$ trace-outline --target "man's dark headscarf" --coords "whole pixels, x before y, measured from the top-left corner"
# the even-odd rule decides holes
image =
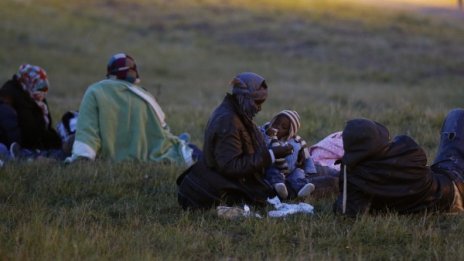
[[[261,133],[253,121],[254,116],[261,110],[261,104],[267,99],[267,86],[264,78],[254,73],[248,72],[238,74],[231,82],[232,88],[232,93],[236,101],[236,107],[237,113],[244,119],[243,123],[246,127],[253,138],[252,141],[256,150],[267,150],[267,148]],[[262,86],[265,88],[260,88]]]
[[[235,96],[240,107],[245,116],[251,119],[258,113],[260,109],[260,105],[267,97],[267,91],[259,90],[261,86],[264,86],[267,90],[267,86],[264,78],[257,74],[250,72],[239,73],[231,82],[232,88],[232,94]]]

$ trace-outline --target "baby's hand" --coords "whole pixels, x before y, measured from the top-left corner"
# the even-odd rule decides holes
[[[284,145],[274,146],[270,149],[273,151],[275,158],[283,158],[289,155],[293,152],[293,147],[292,145],[287,143],[287,144]]]

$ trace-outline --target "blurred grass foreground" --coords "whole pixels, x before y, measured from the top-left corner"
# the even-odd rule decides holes
[[[391,5],[376,5],[370,1],[314,0],[234,0],[134,0],[130,1],[110,0],[1,0],[0,5],[0,81],[5,82],[22,63],[37,64],[46,69],[50,77],[49,103],[55,122],[65,110],[76,110],[87,85],[104,78],[107,60],[113,53],[124,51],[135,57],[139,66],[143,86],[155,95],[168,116],[167,121],[174,133],[190,132],[194,143],[202,145],[204,127],[208,116],[228,90],[228,82],[239,71],[254,71],[266,77],[271,95],[256,120],[260,125],[281,109],[295,109],[302,117],[301,135],[312,144],[330,133],[342,129],[346,120],[356,117],[367,117],[385,124],[393,134],[409,134],[424,147],[431,162],[437,147],[441,123],[447,111],[464,103],[464,16],[455,3],[440,5],[393,1]],[[183,212],[177,204],[175,180],[182,170],[178,167],[134,162],[116,163],[98,161],[67,166],[50,162],[11,163],[0,169],[0,260],[62,260],[103,259],[144,260],[158,259],[229,260],[258,259],[405,259],[459,260],[464,249],[461,238],[464,231],[463,216],[427,214],[412,216],[384,215],[359,217],[353,220],[334,216],[331,210],[332,199],[307,199],[315,208],[314,216],[298,215],[283,219],[248,219],[232,221],[219,219],[214,212]]]

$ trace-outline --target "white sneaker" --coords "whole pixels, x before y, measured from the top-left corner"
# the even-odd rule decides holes
[[[285,184],[283,183],[276,183],[275,185],[274,183],[274,188],[277,193],[281,199],[286,199],[288,196],[288,192]]]
[[[315,188],[314,184],[310,183],[309,183],[305,185],[298,191],[298,197],[303,198],[308,197],[315,189]]]

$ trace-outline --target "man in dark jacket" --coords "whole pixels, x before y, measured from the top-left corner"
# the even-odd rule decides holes
[[[424,210],[450,212],[463,211],[462,199],[464,168],[464,110],[456,109],[449,113],[442,127],[440,145],[435,162],[431,167],[427,166],[427,160],[425,152],[412,138],[402,135],[390,140],[389,133],[385,126],[367,119],[356,119],[348,121],[343,132],[343,142],[345,153],[342,159],[342,166],[340,178],[340,193],[334,205],[334,211],[351,216],[364,213],[373,213],[391,211],[402,214],[419,212]]]
[[[275,157],[283,157],[291,153],[292,149],[290,145],[274,147],[269,151],[261,133],[253,121],[254,116],[261,110],[261,106],[267,98],[267,86],[264,78],[254,73],[241,73],[232,80],[232,94],[227,94],[223,101],[215,110],[208,121],[205,133],[203,150],[204,154],[202,158],[179,177],[177,181],[178,187],[178,202],[184,208],[200,209],[209,208],[215,205],[224,204],[228,205],[246,203],[258,205],[265,204],[267,198],[274,193],[271,185],[264,180],[264,170],[271,165]]]

